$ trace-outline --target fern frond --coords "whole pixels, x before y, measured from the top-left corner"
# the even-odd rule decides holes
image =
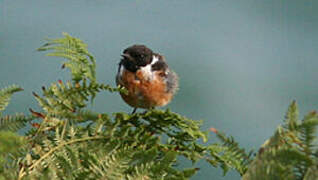
[[[304,151],[307,155],[312,155],[317,148],[317,134],[318,120],[318,116],[316,112],[314,111],[304,117],[304,118],[301,125],[299,126],[300,132],[300,138],[302,142]]]
[[[67,142],[62,143],[57,146],[52,147],[52,148],[39,159],[34,162],[29,168],[31,170],[33,170],[35,168],[47,158],[52,157],[51,154],[52,154],[68,145],[75,144],[73,143],[78,143],[93,140],[100,140],[105,139],[105,137],[97,136],[95,137],[86,137],[78,139],[71,140]]]
[[[18,92],[24,90],[19,86],[15,85],[11,85],[13,86],[10,86],[0,90],[0,111],[2,111],[6,108],[9,103],[10,100],[13,93]]]
[[[301,122],[298,121],[298,109],[296,103],[292,102],[288,109],[284,126],[283,127],[279,126],[275,134],[264,143],[253,162],[249,166],[247,173],[243,175],[243,180],[253,180],[262,177],[265,179],[293,179],[300,180],[307,179],[304,177],[318,177],[311,171],[317,167],[318,158],[314,155],[317,150],[317,144],[316,137],[318,122],[318,117],[316,112],[312,112],[305,116]]]
[[[299,155],[295,150],[290,151],[282,139],[285,137],[285,133],[282,127],[279,127],[275,134],[268,140],[263,144],[254,160],[249,164],[248,171],[244,175],[242,179],[245,180],[255,180],[261,177],[265,179],[284,179],[289,180],[296,179],[296,175],[294,173],[294,164],[289,164],[290,157],[296,154]],[[279,160],[285,160],[282,162]]]
[[[69,82],[63,83],[62,81],[58,81],[58,83],[54,83],[48,88],[42,88],[44,98],[35,93],[33,93],[36,99],[42,108],[48,113],[57,115],[74,113],[75,111],[79,111],[85,107],[86,107],[89,99],[88,98],[94,99],[97,93],[102,90],[106,90],[112,92],[124,92],[126,91],[119,87],[117,88],[112,88],[108,85],[93,83],[87,85],[86,80],[83,80],[82,85],[78,84],[73,85]]]
[[[247,171],[249,163],[253,160],[252,159],[251,157],[253,153],[251,150],[248,154],[243,148],[239,147],[238,143],[235,141],[233,137],[227,137],[222,133],[215,130],[216,136],[220,139],[223,144],[222,145],[216,144],[211,145],[209,148],[211,155],[214,159],[208,159],[208,162],[212,163],[210,164],[216,167],[219,163],[223,170],[223,172],[224,176],[229,169],[234,169],[240,173],[242,175]]]
[[[2,131],[4,130],[0,131],[0,179],[17,179],[17,170],[19,167],[20,160],[25,154],[28,150],[29,148],[27,139],[24,137],[16,134],[16,133],[8,131]]]
[[[25,142],[25,138],[22,136],[20,136],[15,133],[8,131],[0,131],[0,156],[2,156],[4,154],[18,152],[19,148],[22,146],[20,145],[26,144]]]
[[[8,115],[1,117],[0,118],[0,130],[5,130],[16,131],[26,126],[26,124],[32,121],[32,120],[36,118],[33,116],[25,116],[25,115],[21,113],[17,113],[16,115]]]
[[[102,90],[105,90],[111,92],[121,92],[125,93],[126,91],[121,87],[114,88],[108,85],[102,84],[97,83],[95,70],[96,66],[95,60],[93,56],[89,53],[87,49],[87,45],[80,40],[69,35],[63,32],[64,38],[56,39],[48,39],[48,42],[37,50],[42,51],[52,50],[53,52],[46,55],[51,56],[61,57],[67,59],[62,66],[69,68],[71,72],[73,82],[63,83],[60,79],[58,83],[54,83],[47,89],[42,87],[45,98],[43,98],[35,94],[36,98],[45,111],[54,114],[65,114],[71,112],[73,112],[86,106],[89,99],[93,100],[96,96],[96,94]]]
[[[288,130],[292,131],[296,130],[299,123],[299,113],[296,101],[292,101],[292,102],[288,108],[287,112],[285,116],[285,128],[290,129]]]
[[[60,57],[64,58],[68,60],[63,65],[63,67],[67,67],[71,70],[73,82],[77,83],[87,78],[92,82],[90,83],[96,83],[96,74],[95,70],[96,64],[94,57],[89,53],[87,49],[87,45],[77,38],[71,36],[66,33],[63,33],[64,38],[56,39],[48,39],[48,43],[44,44],[42,47],[38,48],[38,51],[44,51],[51,50],[54,52],[46,54],[49,56],[53,56]]]
[[[89,158],[88,162],[90,166],[86,170],[89,171],[94,175],[96,179],[124,179],[125,175],[125,171],[129,168],[129,164],[131,160],[132,156],[134,152],[131,148],[125,147],[124,148],[118,149],[114,149],[110,152],[106,153],[99,152],[95,154],[90,155],[90,160]]]

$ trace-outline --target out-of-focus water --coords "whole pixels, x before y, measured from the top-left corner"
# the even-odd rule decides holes
[[[318,1],[312,0],[303,1],[295,0],[284,1],[280,0],[204,0],[191,1],[167,0],[156,1],[152,0],[111,1],[107,0],[56,0],[52,1],[34,0],[23,1],[3,0],[0,4],[0,88],[14,83],[20,85],[26,90],[16,95],[6,112],[26,112],[29,107],[36,108],[37,104],[31,95],[32,91],[40,92],[41,87],[59,79],[67,80],[68,74],[60,69],[61,62],[53,58],[45,57],[43,53],[36,52],[36,48],[42,45],[46,37],[54,38],[61,37],[61,32],[67,32],[85,41],[96,58],[98,80],[115,85],[114,78],[122,50],[135,43],[142,43],[165,55],[170,66],[180,75],[180,89],[174,100],[168,107],[191,118],[204,120],[204,131],[212,126],[235,137],[243,147],[257,149],[274,131],[277,125],[281,123],[288,105],[294,98],[298,101],[302,115],[309,110],[318,109]],[[92,108],[103,112],[132,111],[117,95],[102,93]],[[228,180],[239,179],[239,175],[231,171],[226,177],[222,177],[222,172],[200,161],[201,171],[192,179],[201,180],[211,179],[218,180]],[[215,142],[213,135],[210,142]]]

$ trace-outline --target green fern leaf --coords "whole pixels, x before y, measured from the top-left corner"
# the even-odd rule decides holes
[[[299,122],[299,113],[298,108],[296,102],[297,101],[293,101],[289,107],[285,116],[285,123],[286,128],[290,130],[291,131],[293,131],[297,129],[297,126]]]
[[[26,126],[27,123],[32,121],[32,120],[36,118],[33,116],[26,116],[21,113],[19,113],[15,115],[5,115],[7,116],[0,117],[0,130],[5,130],[16,131]]]
[[[6,88],[0,90],[0,111],[2,111],[6,108],[9,103],[10,100],[13,93],[18,92],[23,90],[22,88],[16,85],[11,85],[13,86],[10,86]]]
[[[304,150],[306,154],[311,155],[314,151],[316,147],[317,149],[317,144],[315,144],[317,139],[317,134],[318,120],[318,116],[316,112],[314,111],[305,116],[299,128],[300,130],[300,140],[301,138],[303,145],[304,143]]]
[[[38,51],[43,51],[52,50],[53,52],[46,54],[49,56],[61,57],[69,60],[63,64],[63,67],[67,67],[71,70],[73,82],[77,83],[87,78],[92,82],[90,83],[96,83],[96,74],[95,70],[96,64],[94,57],[89,53],[87,49],[87,45],[79,39],[72,37],[66,33],[63,32],[64,38],[56,39],[48,39],[48,43],[39,48]]]

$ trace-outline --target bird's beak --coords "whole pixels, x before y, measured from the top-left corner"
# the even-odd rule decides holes
[[[132,60],[132,57],[128,54],[122,54],[121,56],[125,59]]]

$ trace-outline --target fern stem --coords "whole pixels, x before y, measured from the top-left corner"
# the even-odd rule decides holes
[[[64,134],[65,136],[66,129],[68,122],[68,120],[66,120],[65,122],[64,120],[63,131],[62,129],[61,139],[64,139]]]

